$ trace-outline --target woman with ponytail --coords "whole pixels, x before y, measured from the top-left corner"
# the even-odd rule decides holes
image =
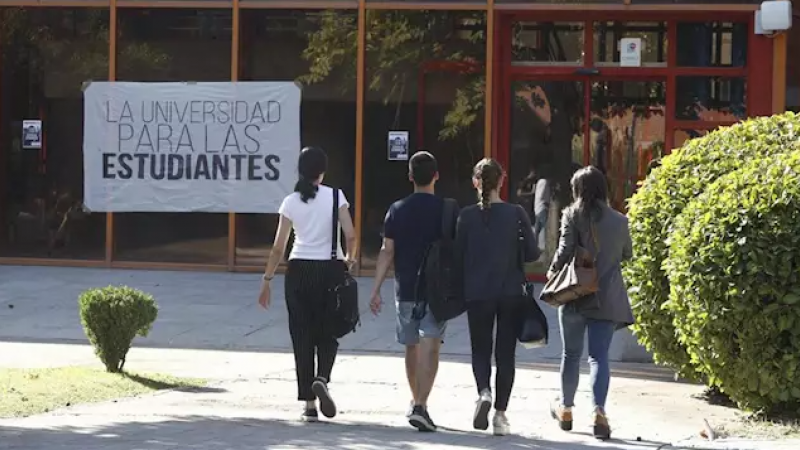
[[[534,238],[530,219],[524,208],[519,205],[506,203],[501,200],[500,193],[505,177],[503,169],[494,159],[484,159],[474,167],[473,184],[478,192],[478,204],[463,209],[458,218],[456,236],[459,255],[456,260],[462,262],[461,273],[464,297],[467,303],[467,311],[472,351],[472,366],[478,393],[473,419],[474,428],[485,431],[490,426],[488,417],[492,404],[492,390],[490,386],[493,352],[496,364],[493,430],[495,435],[505,435],[511,432],[506,412],[515,377],[515,349],[525,314],[525,305],[521,295],[526,278],[523,261],[533,261],[539,258],[539,250]]]
[[[299,177],[293,193],[285,197],[279,209],[279,224],[263,279],[259,302],[266,310],[271,304],[271,282],[282,259],[292,230],[295,236],[289,259],[284,283],[290,333],[295,358],[299,400],[305,404],[301,420],[314,422],[318,420],[317,401],[322,414],[329,418],[336,416],[337,408],[327,388],[338,349],[338,340],[330,329],[334,300],[330,288],[338,283],[356,259],[356,240],[348,202],[342,191],[322,184],[327,167],[327,156],[321,148],[307,147],[300,154],[298,164]],[[341,244],[332,240],[340,238],[332,232],[334,220],[337,220],[346,239],[347,255],[342,252]],[[333,201],[338,197],[338,208]]]

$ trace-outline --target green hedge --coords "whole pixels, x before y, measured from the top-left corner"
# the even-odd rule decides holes
[[[85,332],[97,355],[104,364],[108,372],[122,372],[125,364],[125,358],[136,335],[146,337],[158,315],[158,308],[152,296],[141,291],[126,286],[110,287],[90,289],[81,294],[78,301],[81,320]]]
[[[691,362],[710,385],[719,387],[743,408],[766,411],[796,411],[800,405],[800,294],[800,149],[791,153],[753,160],[710,185],[703,194],[690,202],[675,222],[668,259],[664,266],[670,279],[671,293],[667,307],[676,319],[674,323],[681,341],[691,358]]]
[[[681,149],[664,158],[661,166],[653,171],[629,203],[629,215],[635,257],[624,269],[637,322],[633,329],[640,341],[652,353],[657,362],[673,367],[681,375],[690,379],[699,379],[688,354],[679,341],[673,323],[672,313],[663,307],[669,298],[669,282],[662,266],[668,255],[668,242],[674,219],[679,216],[688,202],[700,194],[716,179],[742,166],[744,161],[784,152],[796,144],[800,127],[800,116],[790,113],[778,116],[749,120],[731,127],[718,130],[702,138],[691,140]]]

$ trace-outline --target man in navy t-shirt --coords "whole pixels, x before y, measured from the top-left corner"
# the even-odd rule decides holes
[[[377,314],[381,308],[380,288],[392,263],[395,269],[395,298],[397,313],[397,341],[406,347],[406,371],[413,398],[413,406],[408,415],[409,422],[420,431],[436,431],[436,426],[427,412],[427,401],[433,386],[439,362],[439,353],[446,322],[437,322],[428,308],[422,319],[416,319],[413,313],[415,305],[415,287],[418,273],[426,252],[430,245],[441,237],[442,219],[444,200],[433,193],[438,176],[437,160],[428,152],[416,152],[409,161],[409,177],[414,185],[414,193],[394,203],[389,209],[385,217],[383,243],[377,263],[376,276],[370,305],[373,313]],[[459,212],[455,211],[454,224]]]

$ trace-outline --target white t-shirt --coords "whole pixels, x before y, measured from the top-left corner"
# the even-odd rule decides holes
[[[279,213],[292,221],[295,234],[294,244],[288,259],[309,260],[331,260],[333,197],[333,188],[323,185],[319,185],[319,189],[314,198],[308,200],[308,204],[303,202],[299,193],[295,192],[285,197],[279,209]],[[339,189],[339,208],[350,206],[343,192]],[[344,260],[344,256],[340,242],[337,246],[338,259]]]

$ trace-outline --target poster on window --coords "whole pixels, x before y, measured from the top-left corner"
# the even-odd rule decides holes
[[[296,180],[297,160],[300,149],[300,87],[293,82],[227,82],[187,83],[93,82],[84,89],[84,204],[93,211],[128,212],[200,212],[275,213],[284,197],[292,191]]]
[[[42,124],[41,120],[23,120],[22,127],[22,144],[23,149],[28,149],[37,150],[42,148]]]
[[[407,161],[409,158],[409,131],[390,131],[388,134],[387,146],[388,144],[388,159],[391,161]]]

